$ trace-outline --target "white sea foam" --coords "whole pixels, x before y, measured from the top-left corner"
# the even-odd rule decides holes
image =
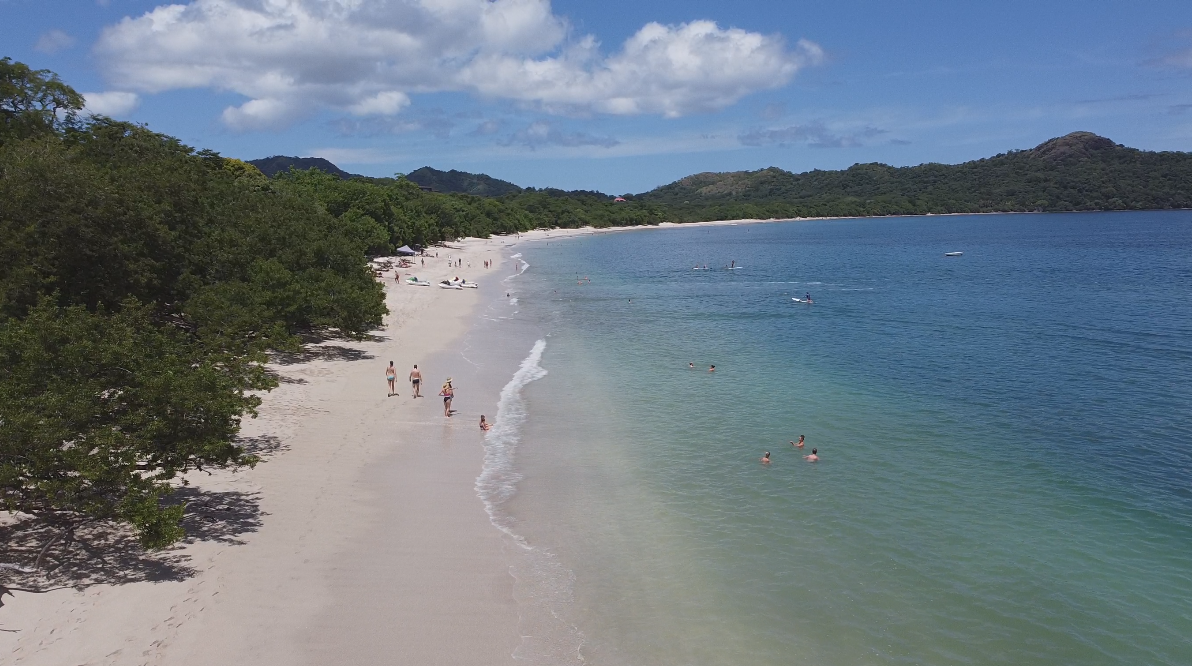
[[[547,375],[540,363],[547,341],[539,339],[500,393],[495,420],[484,438],[484,464],[474,487],[483,502],[491,523],[518,545],[509,571],[516,579],[515,597],[519,603],[519,625],[522,641],[513,655],[517,661],[534,666],[555,666],[561,664],[583,664],[584,634],[566,618],[573,601],[574,575],[553,553],[530,545],[524,537],[515,531],[513,518],[501,510],[501,505],[515,495],[521,476],[515,469],[515,458],[527,414],[523,391],[528,384]]]
[[[545,340],[538,340],[513,376],[500,393],[495,420],[492,427],[485,435],[483,468],[475,484],[476,492],[483,502],[493,525],[507,534],[523,547],[528,547],[523,538],[512,531],[508,522],[496,509],[516,492],[516,484],[521,478],[514,468],[514,456],[521,437],[521,430],[526,418],[525,402],[522,393],[523,388],[531,382],[546,376],[547,371],[539,365],[546,344]]]

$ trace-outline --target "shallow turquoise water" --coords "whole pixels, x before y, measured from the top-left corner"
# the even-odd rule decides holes
[[[540,365],[549,373],[523,388],[525,419],[513,464],[522,478],[499,510],[542,558],[522,564],[520,602],[548,609],[527,633],[540,637],[520,655],[528,661],[595,664],[1192,664],[1192,212],[844,220],[641,231],[518,246],[530,268],[510,283],[518,301],[507,312],[527,344],[546,339]],[[787,442],[801,433],[824,460],[810,465]],[[734,259],[741,270],[692,271],[696,263],[718,269]],[[814,306],[791,302],[810,290]],[[757,460],[769,449],[772,465]]]

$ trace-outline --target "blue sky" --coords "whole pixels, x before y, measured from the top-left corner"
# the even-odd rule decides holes
[[[170,6],[145,0],[0,0],[0,55],[54,71],[87,96],[93,110],[144,124],[190,143],[244,160],[278,154],[325,156],[351,172],[383,176],[427,166],[482,172],[523,185],[638,193],[695,172],[779,167],[794,171],[843,168],[858,162],[958,162],[1034,145],[1074,130],[1094,131],[1126,145],[1153,150],[1192,150],[1192,3],[1168,1],[1030,2],[775,2],[508,0],[202,0]]]

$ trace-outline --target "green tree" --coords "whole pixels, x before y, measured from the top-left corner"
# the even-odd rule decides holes
[[[0,143],[10,140],[24,138],[52,132],[77,123],[79,111],[83,110],[84,102],[83,97],[60,80],[57,75],[47,70],[33,70],[25,64],[6,58],[0,59]]]
[[[28,512],[68,531],[87,519],[119,520],[132,524],[145,547],[162,547],[180,538],[181,507],[161,505],[160,499],[172,489],[171,481],[188,470],[256,463],[256,459],[231,442],[243,414],[252,413],[260,400],[247,392],[272,386],[256,359],[213,353],[176,329],[155,325],[150,308],[131,300],[117,312],[91,312],[80,306],[60,307],[49,297],[42,299],[24,319],[11,319],[0,326],[0,501],[6,510]]]

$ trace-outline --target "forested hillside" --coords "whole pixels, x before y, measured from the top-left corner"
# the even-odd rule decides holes
[[[842,171],[813,171],[797,174],[773,168],[753,172],[707,173],[693,175],[636,197],[640,201],[666,205],[670,218],[694,220],[752,217],[837,216],[978,212],[1164,209],[1192,207],[1192,153],[1151,152],[1128,148],[1088,132],[1078,132],[1045,142],[1038,147],[956,165],[934,164],[897,168],[879,164],[859,164]]]
[[[302,170],[315,169],[334,175],[344,180],[360,176],[346,172],[341,169],[327,159],[315,157],[304,158],[300,157],[278,156],[247,161],[269,177],[294,169]]]
[[[426,166],[406,174],[406,178],[421,186],[431,188],[434,192],[457,193],[494,197],[521,192],[522,188],[512,183],[494,178],[485,174],[474,174],[455,170],[443,171]]]

